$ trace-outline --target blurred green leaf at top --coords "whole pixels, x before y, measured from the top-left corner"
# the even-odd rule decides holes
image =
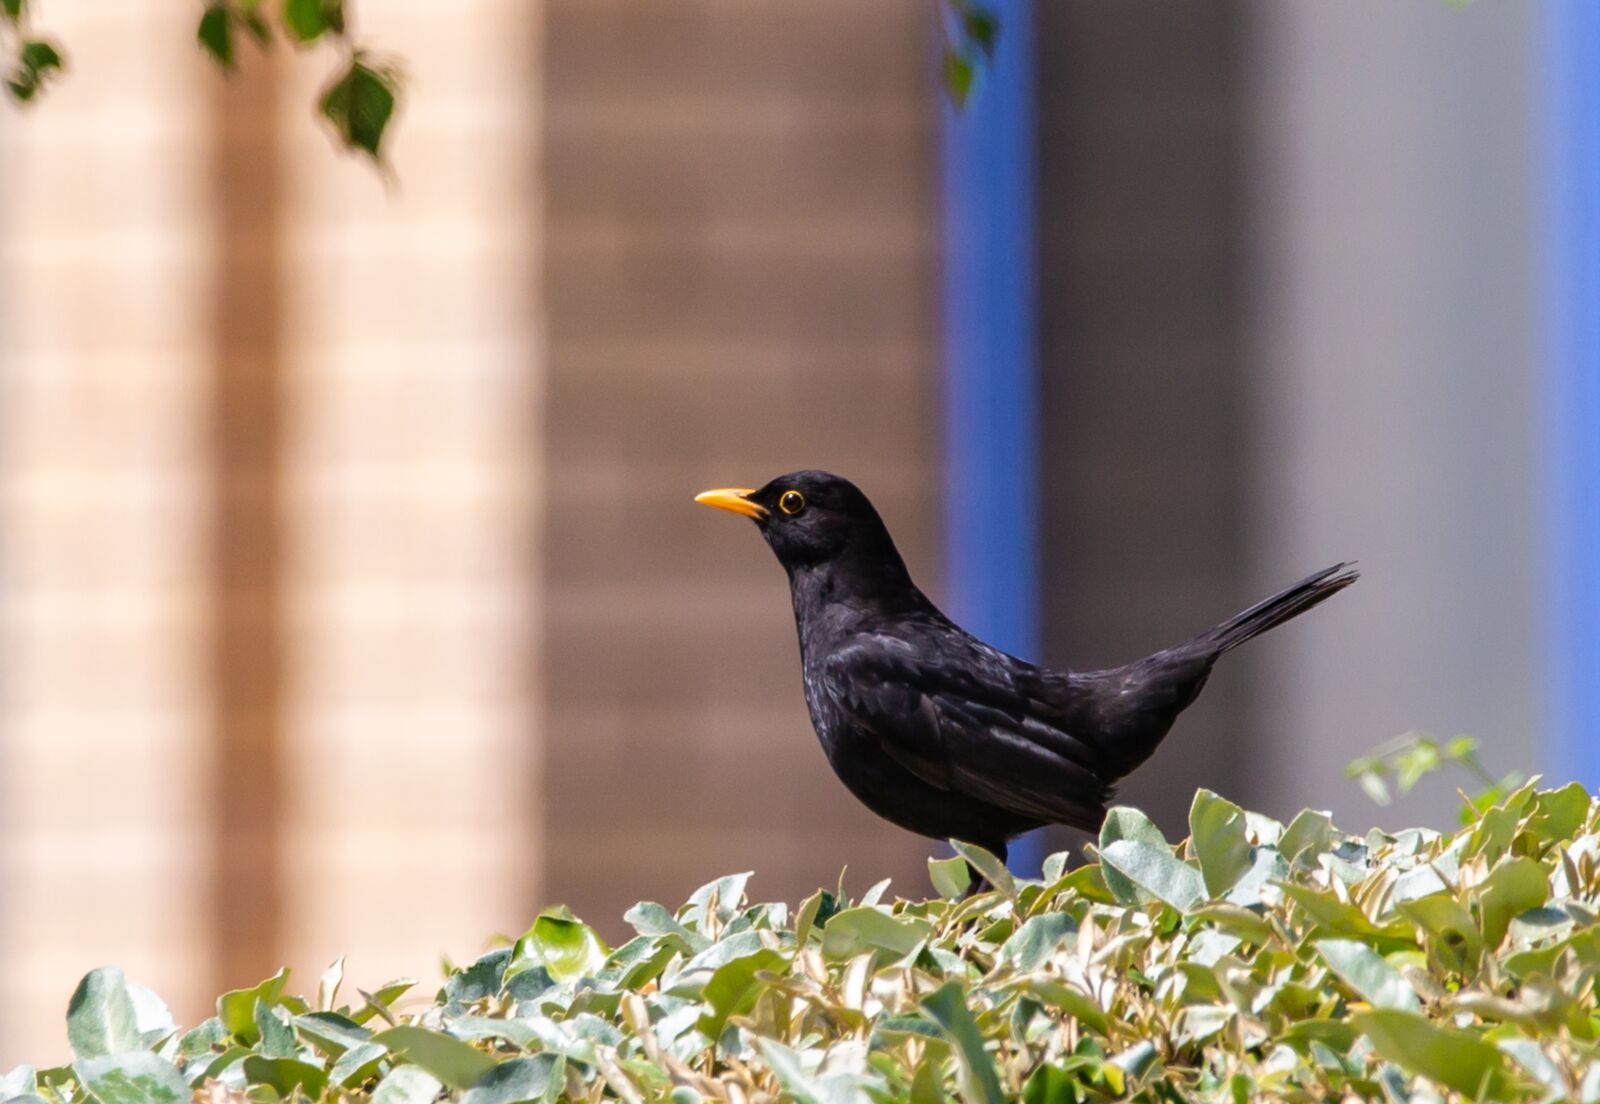
[[[345,28],[343,0],[285,0],[283,16],[285,27],[296,40],[302,43],[313,42],[325,33],[342,34]]]
[[[7,88],[15,99],[24,103],[32,101],[52,76],[64,68],[64,60],[56,47],[45,39],[25,40],[18,53],[17,60],[6,79]]]
[[[326,91],[320,105],[321,114],[329,121],[344,144],[367,154],[375,161],[382,162],[383,141],[395,108],[398,79],[393,69],[373,65],[358,53],[351,60],[346,70]]]
[[[998,16],[992,7],[978,0],[944,0],[941,21],[945,43],[942,64],[942,74],[947,95],[958,109],[963,109],[981,87],[982,78],[993,61],[1001,28]]]

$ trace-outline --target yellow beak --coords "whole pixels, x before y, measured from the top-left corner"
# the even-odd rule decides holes
[[[759,521],[767,517],[768,509],[751,500],[747,497],[756,492],[752,489],[742,488],[723,488],[704,491],[694,497],[696,502],[746,516]]]

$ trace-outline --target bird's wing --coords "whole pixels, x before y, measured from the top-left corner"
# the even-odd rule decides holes
[[[1058,713],[1031,696],[1014,660],[962,634],[914,646],[894,636],[867,635],[834,652],[822,665],[821,690],[867,734],[876,739],[887,754],[928,784],[1042,821],[1097,825],[1110,790],[1097,770],[1099,757],[1091,746],[1059,727]]]

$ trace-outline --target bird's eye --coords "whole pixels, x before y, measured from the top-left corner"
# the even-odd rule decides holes
[[[806,504],[804,496],[800,492],[793,490],[787,490],[780,496],[778,504],[780,509],[787,515],[793,516],[803,512]]]

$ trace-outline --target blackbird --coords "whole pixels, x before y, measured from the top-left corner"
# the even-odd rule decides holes
[[[916,834],[977,844],[1004,859],[1010,838],[1049,823],[1097,832],[1116,783],[1147,759],[1203,687],[1219,655],[1300,614],[1357,580],[1351,564],[1330,566],[1187,641],[1125,666],[1090,672],[1057,671],[1036,666],[989,646],[952,623],[916,586],[873,504],[852,482],[823,471],[800,471],[778,477],[759,489],[717,489],[698,494],[695,501],[752,518],[788,575],[799,638],[805,698],[814,728],[834,772],[853,794],[878,815]]]

